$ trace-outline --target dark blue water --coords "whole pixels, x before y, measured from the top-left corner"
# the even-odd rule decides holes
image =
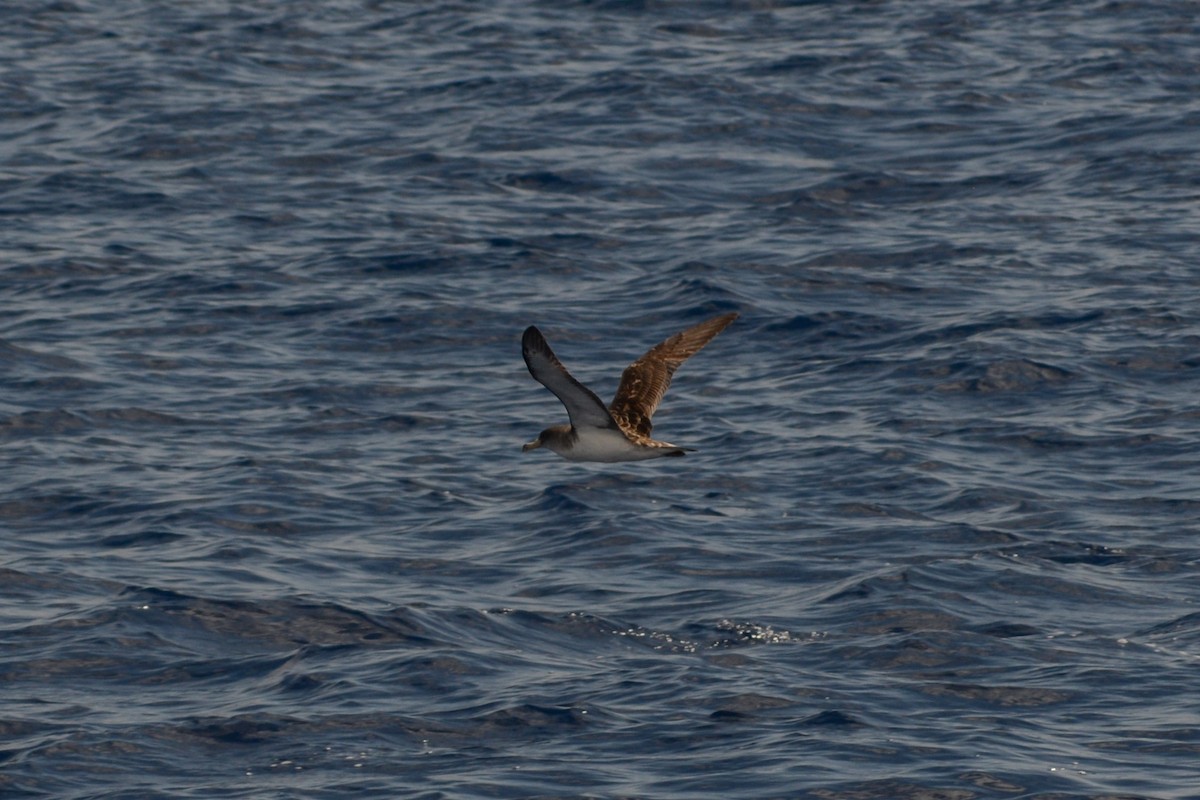
[[[3,798],[757,798],[949,800],[1200,797],[1200,30],[1194,2],[440,3],[13,0],[0,6],[0,788]],[[626,364],[664,336],[727,310],[743,316],[681,370],[656,419],[656,435],[699,452],[641,464],[579,465],[519,446],[565,415],[520,360],[520,331],[537,323],[578,377],[608,398]]]

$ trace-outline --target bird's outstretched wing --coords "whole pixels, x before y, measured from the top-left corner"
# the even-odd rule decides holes
[[[616,424],[601,400],[588,388],[573,378],[556,356],[539,330],[533,325],[525,330],[522,340],[523,357],[532,376],[555,395],[565,406],[572,425],[577,428],[582,427],[615,428]]]
[[[648,437],[652,428],[651,418],[670,385],[673,374],[684,361],[695,354],[738,317],[738,313],[729,313],[708,320],[674,335],[653,348],[624,370],[619,388],[609,409],[609,413],[623,431],[641,437]]]

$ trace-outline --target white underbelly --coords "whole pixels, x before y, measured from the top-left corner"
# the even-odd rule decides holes
[[[638,446],[634,444],[618,431],[590,429],[578,433],[572,448],[559,454],[571,461],[617,462],[651,459],[664,456],[673,451],[668,448]]]

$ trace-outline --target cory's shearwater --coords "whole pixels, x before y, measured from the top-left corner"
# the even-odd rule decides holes
[[[663,341],[625,369],[612,404],[607,409],[597,395],[575,379],[554,354],[541,332],[534,325],[526,329],[522,341],[523,357],[532,376],[558,397],[567,410],[571,424],[553,426],[542,431],[537,439],[522,446],[525,451],[544,446],[566,459],[575,461],[618,462],[684,455],[689,449],[650,438],[651,418],[668,388],[677,368],[738,317],[738,313],[728,313],[698,324]]]

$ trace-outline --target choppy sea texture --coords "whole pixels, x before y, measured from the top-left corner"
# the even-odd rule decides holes
[[[11,2],[0,6],[0,771],[3,797],[819,798],[825,800],[1197,797],[1200,712],[1193,686],[1200,663],[1200,325],[1200,29],[1192,2],[731,3]],[[625,364],[669,333],[733,309],[743,316],[681,370],[656,419],[656,433],[699,451],[685,458],[626,465],[576,465],[519,447],[564,411],[523,369],[519,331],[537,323],[578,378],[609,397]]]

